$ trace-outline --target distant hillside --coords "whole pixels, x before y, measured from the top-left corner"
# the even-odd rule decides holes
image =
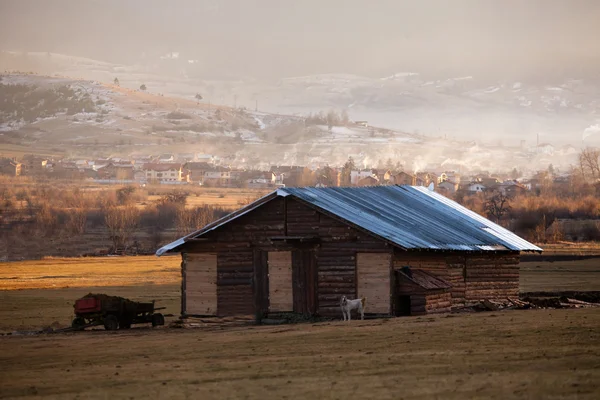
[[[473,76],[429,78],[416,72],[401,72],[378,78],[372,78],[347,74],[321,74],[270,81],[250,79],[224,80],[207,80],[198,73],[197,64],[181,57],[148,59],[145,65],[119,65],[83,58],[51,53],[18,53],[0,52],[0,70],[18,70],[73,77],[111,83],[116,76],[123,87],[136,89],[144,82],[151,92],[191,99],[198,93],[202,94],[205,103],[222,104],[283,114],[303,116],[323,110],[345,110],[353,120],[368,120],[370,124],[432,137],[444,137],[481,143],[520,146],[523,139],[528,148],[540,142],[549,142],[555,145],[575,145],[600,144],[600,81],[589,78],[567,77],[550,81],[532,78],[527,81],[497,80]]]
[[[0,100],[10,107],[3,108],[0,123],[1,155],[17,155],[32,152],[73,156],[122,156],[134,153],[154,154],[165,153],[207,153],[220,156],[227,164],[249,168],[266,167],[272,164],[311,165],[342,165],[351,155],[361,167],[382,165],[389,159],[400,162],[409,170],[441,169],[498,171],[519,168],[525,171],[549,166],[565,169],[573,162],[577,149],[571,146],[564,147],[543,143],[539,146],[510,146],[497,140],[490,144],[485,141],[463,141],[395,130],[354,123],[344,112],[322,109],[311,114],[299,115],[276,114],[211,104],[202,99],[165,96],[155,83],[146,83],[147,90],[131,89],[111,84],[66,78],[11,74],[2,76]]]

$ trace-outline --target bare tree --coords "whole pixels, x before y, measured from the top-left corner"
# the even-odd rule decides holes
[[[355,169],[356,169],[356,167],[354,161],[352,157],[349,157],[347,161],[344,165],[342,169],[341,178],[341,186],[350,186],[351,184],[351,171]]]
[[[487,198],[484,205],[484,209],[487,214],[489,218],[494,218],[496,223],[499,223],[503,216],[511,210],[510,202],[511,198],[507,196],[500,192],[495,191]]]
[[[105,218],[105,224],[109,232],[111,241],[112,240],[114,249],[121,247],[127,247],[136,229],[139,222],[140,216],[139,210],[134,206],[129,206],[125,207],[112,207],[107,210]]]
[[[71,210],[69,214],[69,218],[68,223],[70,230],[73,234],[84,234],[87,222],[87,210],[84,208],[76,208]]]
[[[600,177],[600,150],[591,148],[588,147],[581,152],[578,157],[579,167],[581,171],[582,175],[584,179],[589,176],[595,181]]]

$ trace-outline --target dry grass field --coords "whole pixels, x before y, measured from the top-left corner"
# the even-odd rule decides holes
[[[190,193],[186,200],[186,208],[192,208],[206,205],[226,208],[230,208],[232,211],[241,207],[267,194],[269,192],[264,190],[237,188],[213,188],[185,185],[181,190],[189,191]],[[150,195],[145,203],[152,202],[160,199],[161,195]]]
[[[13,335],[0,337],[0,398],[250,398],[406,398],[559,398],[596,399],[600,394],[600,308],[571,310],[530,310],[399,318],[393,319],[275,326],[221,327],[217,325],[193,329],[152,328],[141,326],[126,332],[106,332],[101,329],[84,332],[48,335]],[[157,257],[61,258],[0,264],[0,332],[69,326],[72,316],[72,304],[75,299],[89,292],[102,292],[143,300],[155,299],[167,314],[179,315],[179,257]],[[594,260],[567,262],[529,262],[522,265],[521,291],[552,290],[600,290],[600,270]]]
[[[600,258],[591,258],[586,260],[543,262],[539,261],[523,262],[520,265],[520,292],[526,292],[549,291],[600,291]]]
[[[33,337],[0,337],[0,380],[0,398],[170,398],[227,399],[240,398],[337,399],[360,398],[387,399],[448,398],[452,399],[483,398],[597,399],[600,393],[600,309],[544,310],[421,317],[381,320],[308,324],[272,327],[251,327],[205,330],[133,329],[127,332],[108,333],[100,331]]]

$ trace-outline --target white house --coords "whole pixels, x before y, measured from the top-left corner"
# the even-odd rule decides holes
[[[478,193],[482,192],[486,190],[486,186],[483,185],[483,184],[476,182],[475,183],[471,183],[467,188],[467,191],[474,193]]]
[[[226,186],[230,184],[232,179],[231,176],[231,170],[227,168],[215,167],[215,168],[208,170],[203,171],[202,181],[201,179],[202,184],[209,184],[221,186]]]
[[[367,170],[359,170],[361,171],[355,170],[351,171],[350,178],[351,184],[353,185],[357,185],[359,181],[365,178],[370,177],[377,179],[377,177],[370,168]]]
[[[145,172],[146,180],[150,182],[154,181],[162,183],[169,182],[179,182],[183,181],[183,172],[182,165],[178,163],[166,163],[162,164],[158,163],[150,163],[144,165],[143,170]]]

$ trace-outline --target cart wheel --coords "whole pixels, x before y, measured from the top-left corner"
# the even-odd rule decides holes
[[[76,317],[72,322],[72,328],[75,330],[83,330],[85,325],[85,319],[81,317]]]
[[[132,324],[131,321],[132,320],[122,319],[123,320],[119,321],[119,329],[130,329]]]
[[[109,315],[104,318],[104,326],[106,330],[117,330],[119,327],[119,323],[117,317],[113,315]]]
[[[164,325],[165,319],[164,321],[164,317],[161,313],[157,313],[152,315],[152,325],[153,327],[160,326]]]

